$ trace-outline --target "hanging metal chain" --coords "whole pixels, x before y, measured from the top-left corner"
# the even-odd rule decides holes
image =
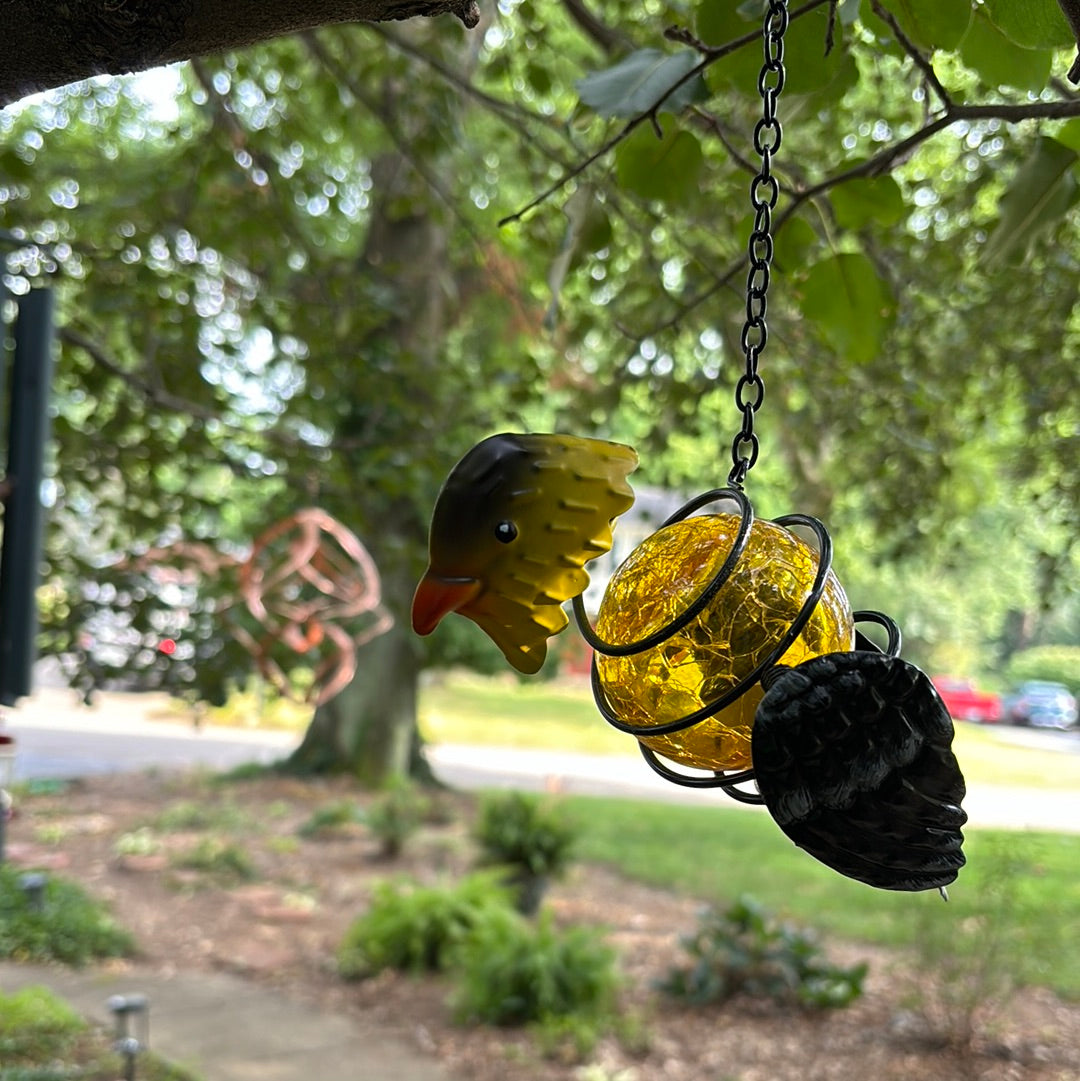
[[[769,0],[763,27],[764,62],[759,75],[758,87],[763,103],[763,115],[754,129],[753,146],[761,160],[761,166],[750,187],[750,199],[755,212],[755,219],[748,246],[749,264],[746,292],[746,317],[740,341],[747,365],[736,386],[735,402],[742,415],[742,425],[732,444],[733,467],[728,478],[729,485],[739,488],[758,458],[759,442],[754,430],[755,415],[764,400],[765,388],[758,371],[759,358],[767,342],[766,310],[773,252],[772,213],[779,197],[779,184],[771,169],[772,155],[781,147],[782,131],[776,112],[776,104],[785,82],[783,37],[789,22],[787,0]]]

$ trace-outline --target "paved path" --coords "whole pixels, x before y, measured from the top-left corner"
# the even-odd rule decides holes
[[[71,1003],[76,1010],[88,1018],[112,1024],[105,1002],[113,994],[141,993],[149,997],[149,1046],[173,1063],[191,1068],[207,1081],[449,1081],[437,1061],[381,1032],[374,1037],[349,1020],[297,1002],[236,977],[220,974],[179,974],[164,976],[137,969],[119,975],[92,969],[74,971],[51,967],[0,964],[0,989],[8,993],[28,985],[43,984]]]
[[[220,772],[249,761],[268,763],[286,755],[298,743],[297,733],[254,729],[203,727],[197,729],[174,709],[165,695],[101,694],[94,708],[81,707],[70,690],[44,689],[22,701],[17,709],[4,710],[6,728],[17,738],[16,779],[73,777],[115,772],[132,772],[150,768],[182,768],[201,767]]]

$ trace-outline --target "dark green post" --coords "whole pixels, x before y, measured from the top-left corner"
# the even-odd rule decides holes
[[[17,699],[30,693],[37,627],[36,590],[39,582],[43,512],[40,495],[44,454],[49,428],[48,407],[53,365],[53,293],[47,289],[36,289],[19,298],[14,337],[15,343],[8,397],[10,414],[6,478],[10,487],[4,510],[2,552],[0,556],[0,705],[13,706]]]

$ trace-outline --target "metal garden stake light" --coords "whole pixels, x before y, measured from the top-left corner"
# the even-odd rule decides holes
[[[764,60],[758,83],[764,109],[752,139],[761,164],[749,190],[755,219],[750,239],[742,349],[746,366],[734,392],[742,423],[733,441],[728,482],[689,501],[631,553],[609,582],[593,628],[581,595],[589,581],[583,565],[612,547],[611,523],[634,502],[626,477],[638,463],[632,448],[569,435],[496,435],[478,444],[453,468],[432,513],[429,566],[413,599],[413,629],[427,634],[453,611],[479,623],[520,672],[537,672],[545,659],[547,638],[568,625],[561,604],[570,599],[582,634],[593,648],[592,687],[599,711],[610,724],[636,738],[648,765],[673,784],[717,788],[743,803],[762,803],[793,843],[838,872],[878,888],[911,891],[945,888],[963,867],[964,781],[951,747],[953,722],[925,673],[899,657],[901,637],[895,622],[881,612],[853,611],[832,568],[832,539],[820,520],[797,512],[769,521],[757,519],[744,486],[761,450],[753,422],[766,391],[758,366],[768,338],[766,319],[773,245],[772,216],[780,191],[771,163],[783,140],[776,107],[785,83],[784,37],[788,24],[787,0],[770,0],[763,27]],[[884,652],[857,629],[870,622],[888,632]],[[814,536],[809,544],[794,528]]]
[[[149,1047],[149,997],[140,993],[111,995],[105,1004],[114,1018],[115,1028],[114,1048],[124,1059],[124,1081],[135,1081],[137,1055]],[[132,1032],[132,1022],[136,1022],[136,1032]]]

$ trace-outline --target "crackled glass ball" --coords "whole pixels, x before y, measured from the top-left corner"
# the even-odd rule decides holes
[[[686,717],[731,690],[771,653],[795,619],[812,588],[817,568],[817,551],[787,529],[768,521],[755,520],[733,574],[696,619],[656,647],[627,657],[597,656],[598,674],[609,705],[620,720],[636,726],[653,726]],[[729,554],[739,533],[740,517],[734,513],[695,516],[662,528],[637,547],[612,577],[599,610],[596,629],[601,638],[618,646],[640,640],[677,618],[711,581]],[[710,770],[734,770],[750,768],[750,729],[764,689],[756,681],[738,699],[715,715],[676,733],[639,739],[645,746],[675,763]],[[822,595],[801,633],[778,662],[794,666],[812,657],[853,648],[854,627],[851,609],[840,583],[830,569]]]

